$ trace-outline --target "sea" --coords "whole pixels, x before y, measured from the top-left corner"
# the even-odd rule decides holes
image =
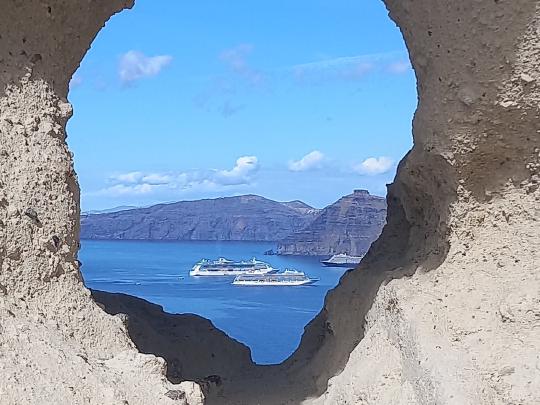
[[[326,293],[336,286],[346,269],[321,266],[319,257],[299,256],[263,256],[265,251],[276,248],[275,244],[254,242],[155,241],[108,241],[82,240],[79,258],[82,263],[82,272],[86,286],[92,289],[129,294],[162,306],[166,312],[182,314],[187,313],[196,314],[211,320],[214,325],[231,337],[247,345],[251,350],[253,361],[259,364],[277,364],[289,357],[299,345],[304,328],[322,308]],[[313,285],[296,287],[267,286],[263,287],[232,286],[230,277],[220,277],[202,278],[189,276],[189,271],[196,262],[204,258],[215,259],[221,257],[236,260],[256,258],[267,262],[280,270],[293,269],[305,272],[308,276],[321,279]]]

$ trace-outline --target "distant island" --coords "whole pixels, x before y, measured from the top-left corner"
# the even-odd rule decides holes
[[[353,256],[360,256],[366,253],[372,242],[378,238],[386,221],[386,198],[371,195],[365,190],[355,190],[354,193],[343,197],[333,204],[320,211],[311,223],[305,228],[291,232],[287,237],[279,242],[277,253],[291,255],[326,255],[344,253]]]
[[[314,208],[301,201],[279,202],[255,195],[248,195],[161,204],[143,208],[121,207],[117,210],[107,210],[99,213],[89,212],[81,214],[81,239],[116,240],[156,240],[253,241],[276,242],[278,254],[295,255],[328,255],[336,253],[346,253],[352,255],[360,255],[366,252],[370,245],[379,235],[385,222],[386,214],[386,203],[384,198],[370,195],[366,190],[356,190],[353,194],[343,197],[333,204],[323,209]]]

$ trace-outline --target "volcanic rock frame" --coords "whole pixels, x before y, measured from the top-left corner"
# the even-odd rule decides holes
[[[283,365],[255,366],[247,348],[215,329],[209,321],[197,317],[166,314],[159,307],[133,297],[89,291],[83,286],[79,269],[79,190],[71,153],[66,146],[66,123],[73,111],[67,100],[68,83],[94,38],[111,15],[133,5],[129,0],[0,0],[0,403],[8,404],[350,404],[540,404],[540,239],[539,235],[540,191],[540,0],[385,0],[391,16],[403,33],[417,78],[419,102],[413,125],[414,146],[400,164],[394,182],[388,187],[388,224],[360,266],[347,274],[328,296],[323,311],[307,326],[299,349]]]

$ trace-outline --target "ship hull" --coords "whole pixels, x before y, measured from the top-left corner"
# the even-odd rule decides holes
[[[281,287],[294,286],[302,286],[314,284],[318,280],[312,279],[308,280],[295,282],[271,282],[249,281],[235,281],[232,283],[233,285],[242,286],[260,287],[267,286]]]
[[[269,269],[264,271],[247,271],[243,270],[219,271],[209,271],[193,270],[189,272],[190,276],[212,277],[212,276],[223,277],[230,276],[247,275],[245,274],[254,275],[264,275],[270,273],[274,271],[273,269]]]
[[[328,267],[339,267],[354,268],[360,263],[336,263],[325,261],[321,261],[321,264]]]

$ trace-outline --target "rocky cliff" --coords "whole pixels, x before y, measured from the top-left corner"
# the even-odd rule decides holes
[[[127,0],[29,0],[2,2],[0,52],[0,403],[5,404],[214,404],[302,404],[306,405],[377,404],[540,404],[539,350],[540,306],[540,235],[538,231],[540,192],[540,0],[385,0],[392,18],[401,28],[417,78],[419,102],[413,125],[414,148],[401,162],[394,182],[389,188],[387,225],[358,268],[347,273],[326,299],[323,310],[307,327],[298,350],[282,365],[256,368],[239,345],[218,344],[228,352],[222,359],[233,367],[227,368],[191,353],[207,351],[206,342],[227,338],[212,332],[212,325],[196,321],[191,324],[194,335],[186,347],[181,322],[135,301],[111,296],[98,306],[81,281],[76,253],[79,245],[79,187],[65,139],[71,108],[66,99],[69,80],[100,28],[111,15],[133,4]],[[157,355],[184,361],[179,377],[191,378],[218,370],[229,370],[223,379],[210,374],[204,383],[166,381],[167,362]],[[141,348],[135,346],[129,333],[145,334],[135,337]]]
[[[160,240],[224,240],[247,241],[277,241],[296,231],[304,228],[312,222],[318,211],[301,202],[281,203],[254,195],[180,202],[156,205],[151,207],[126,210],[120,212],[86,215],[81,215],[81,238],[90,239],[137,239]]]
[[[386,217],[386,202],[384,198],[370,195],[366,190],[356,190],[353,194],[343,197],[320,212],[314,220],[305,228],[292,234],[280,241],[277,253],[287,255],[328,255],[340,253],[346,253],[350,255],[359,256],[365,254],[373,241],[377,239],[385,223]]]

